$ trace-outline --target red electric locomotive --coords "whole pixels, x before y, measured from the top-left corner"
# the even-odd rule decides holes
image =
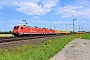
[[[38,35],[51,34],[55,34],[55,31],[52,29],[43,28],[33,27],[28,26],[24,25],[20,25],[18,26],[14,26],[13,31],[12,29],[12,33],[14,36],[27,35]]]

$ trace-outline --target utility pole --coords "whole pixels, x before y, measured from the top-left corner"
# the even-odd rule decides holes
[[[79,33],[80,31],[80,24],[79,26]]]
[[[71,24],[66,24],[66,28],[68,28],[68,25],[73,25]],[[69,32],[69,29],[68,30]]]
[[[83,29],[82,27],[82,31],[83,33]]]
[[[66,27],[67,29],[67,25],[66,23]]]
[[[55,27],[54,25],[54,29],[55,31]]]
[[[74,34],[75,30],[74,20],[78,20],[77,19],[73,19],[73,32]]]

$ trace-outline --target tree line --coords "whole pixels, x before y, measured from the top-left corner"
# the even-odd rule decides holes
[[[0,31],[0,34],[11,34],[13,32],[11,31],[3,31],[5,32]]]

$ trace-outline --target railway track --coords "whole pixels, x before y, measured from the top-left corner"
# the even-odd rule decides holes
[[[47,38],[47,37],[54,37],[58,35],[47,35],[47,36],[29,36],[29,37],[13,37],[13,38],[0,38],[0,43],[4,43],[4,42],[20,41],[21,40],[37,39],[37,38]],[[59,35],[58,36],[59,36]]]
[[[21,37],[7,38],[0,38],[0,48],[6,49],[14,47],[23,45],[24,44],[34,44],[43,43],[43,42],[51,39],[54,38],[65,36],[66,35],[50,35],[46,36],[35,36],[25,37]]]

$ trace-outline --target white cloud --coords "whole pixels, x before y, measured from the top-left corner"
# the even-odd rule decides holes
[[[81,12],[84,18],[87,17],[85,18],[90,18],[90,8],[88,9],[86,9],[82,11]]]
[[[14,25],[7,25],[10,27],[16,26]]]
[[[69,24],[70,22],[69,21],[65,21],[65,23]]]
[[[16,1],[13,2],[14,5],[18,7],[19,8],[16,8],[17,11],[22,12],[28,15],[44,15],[52,10],[52,8],[56,6],[56,3],[59,1],[57,0],[50,0],[46,3],[38,5],[37,3],[29,1],[19,2],[19,3]],[[43,1],[44,1],[45,0],[43,0]],[[39,1],[38,0],[38,2],[39,2]]]
[[[64,22],[60,21],[58,22],[53,22],[53,24],[62,24]]]
[[[40,17],[38,16],[33,16],[32,19],[38,19]]]
[[[84,23],[87,21],[83,20],[81,21]]]
[[[71,22],[67,21],[62,22],[64,21],[60,21],[58,22],[53,22],[53,24],[71,24],[69,23]]]
[[[89,3],[90,3],[90,1],[88,0],[77,0],[78,3],[79,1],[79,5],[85,5]]]
[[[53,7],[55,7],[57,3],[59,0],[7,0],[9,1],[5,0],[1,0],[0,3],[0,8],[2,8],[4,6],[10,7],[11,9],[11,6],[14,6],[16,9],[18,11],[28,15],[44,15],[51,11]]]
[[[62,14],[62,17],[66,17],[77,16],[81,16],[85,18],[90,18],[90,8],[86,9],[85,10],[83,6],[77,6],[79,7],[73,6],[67,5],[69,6],[61,7],[63,8],[58,8],[58,12],[55,14]],[[82,9],[82,10],[81,11],[81,9]]]

